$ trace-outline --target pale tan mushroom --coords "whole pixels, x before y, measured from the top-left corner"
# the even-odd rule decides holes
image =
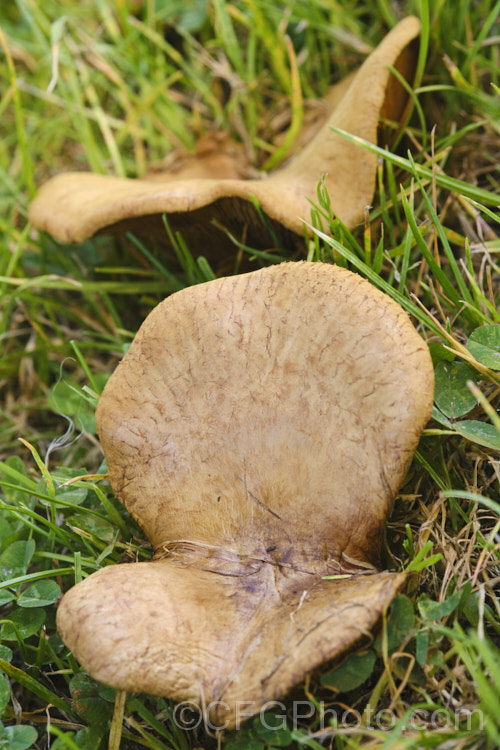
[[[387,67],[396,66],[408,80],[412,80],[415,57],[412,43],[419,35],[420,23],[416,17],[408,17],[399,23],[369,56],[353,78],[351,84],[327,121],[307,146],[284,167],[258,179],[209,179],[202,170],[203,178],[172,179],[172,175],[154,175],[154,179],[126,179],[89,173],[67,173],[54,177],[44,185],[30,207],[29,216],[34,226],[47,232],[62,242],[79,242],[100,233],[131,231],[169,243],[161,215],[166,214],[173,231],[181,231],[189,247],[203,248],[203,254],[219,257],[234,247],[222,229],[215,229],[210,220],[215,218],[239,239],[243,239],[252,247],[270,247],[271,237],[264,227],[251,200],[255,196],[275,232],[288,247],[299,247],[303,244],[304,230],[303,218],[310,219],[310,199],[315,201],[318,183],[323,174],[334,211],[349,228],[362,220],[365,206],[371,203],[375,185],[376,157],[332,132],[332,125],[373,142],[377,142],[377,131],[381,115],[394,120],[399,119],[407,99],[404,89]]]
[[[357,275],[328,263],[288,263],[184,289],[159,304],[145,320],[129,350],[103,390],[96,417],[113,489],[147,535],[155,550],[154,561],[105,567],[65,593],[56,621],[62,637],[87,672],[114,688],[147,692],[197,704],[213,722],[234,726],[244,701],[246,713],[256,713],[266,702],[281,698],[309,672],[365,642],[396,593],[405,585],[406,573],[376,570],[387,517],[433,403],[433,370],[427,347],[400,306]]]

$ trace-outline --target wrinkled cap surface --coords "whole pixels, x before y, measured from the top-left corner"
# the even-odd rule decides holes
[[[207,177],[205,166],[200,163],[199,178],[191,176],[197,172],[190,169],[190,178],[173,179],[171,174],[155,174],[153,179],[127,179],[88,173],[67,173],[54,177],[43,186],[29,209],[30,222],[63,242],[80,242],[98,233],[131,231],[168,242],[162,216],[166,214],[173,232],[180,231],[189,247],[203,247],[203,253],[217,257],[227,246],[234,253],[234,246],[223,230],[210,223],[214,218],[238,239],[255,248],[272,246],[274,238],[266,230],[252,202],[252,197],[256,198],[274,232],[283,243],[292,246],[303,243],[304,229],[303,219],[310,219],[311,205],[308,199],[317,201],[317,184],[324,175],[333,210],[349,228],[362,220],[365,206],[370,204],[375,186],[376,156],[331,131],[332,125],[376,144],[380,116],[399,121],[407,99],[407,93],[387,67],[396,67],[407,80],[412,81],[416,57],[412,42],[419,36],[421,25],[416,17],[408,17],[399,23],[369,56],[354,76],[344,95],[316,136],[287,165],[260,179],[234,179],[234,168],[227,169],[228,179]]]
[[[111,566],[92,575],[65,595],[57,617],[62,637],[89,673],[109,685],[194,701],[202,708],[220,701],[208,714],[234,726],[238,701],[251,701],[254,713],[268,700],[280,698],[310,670],[344,653],[366,638],[404,581],[406,575],[376,571],[387,516],[433,404],[433,372],[428,350],[403,309],[356,274],[329,264],[300,262],[284,264],[188,288],[161,302],[145,320],[128,352],[106,385],[98,406],[96,419],[113,489],[144,530],[156,550],[156,560],[133,565]],[[346,576],[326,581],[322,575]]]

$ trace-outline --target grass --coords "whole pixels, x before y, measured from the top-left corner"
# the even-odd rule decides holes
[[[285,4],[251,0],[242,3],[133,1],[15,0],[0,9],[0,166],[0,410],[0,747],[100,748],[104,746],[130,748],[223,747],[256,750],[275,745],[343,748],[494,748],[500,746],[500,610],[494,590],[499,578],[500,484],[499,257],[500,62],[498,45],[500,2],[466,0],[461,3],[373,0],[357,3],[301,0]],[[243,142],[256,165],[272,166],[286,155],[274,142],[278,115],[295,133],[310,99],[323,95],[331,82],[357,65],[404,11],[422,17],[424,46],[412,115],[394,151],[379,150],[378,190],[365,226],[350,232],[332,215],[320,184],[310,220],[319,229],[305,251],[309,259],[341,264],[359,273],[397,300],[410,314],[430,348],[436,371],[435,409],[408,472],[389,525],[386,566],[414,571],[409,590],[395,601],[375,644],[330,671],[310,678],[299,694],[315,708],[311,716],[294,717],[290,702],[288,721],[277,733],[252,720],[237,734],[215,739],[198,730],[180,730],[173,719],[174,703],[150,696],[117,694],[84,674],[55,631],[55,607],[60,593],[103,565],[151,557],[149,545],[105,483],[93,412],[103,385],[150,309],[173,290],[214,277],[210,262],[179,246],[179,263],[167,267],[156,250],[131,239],[102,238],[67,247],[29,229],[26,208],[41,180],[71,167],[134,177],[178,147],[193,148],[198,137],[214,127]],[[253,268],[290,257],[286,247],[250,254]]]

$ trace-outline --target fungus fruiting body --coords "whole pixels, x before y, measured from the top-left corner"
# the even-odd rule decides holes
[[[365,207],[371,202],[375,185],[376,156],[331,131],[333,126],[376,144],[380,117],[398,121],[408,100],[405,90],[390,70],[390,66],[397,68],[405,79],[412,81],[415,59],[413,43],[420,33],[420,23],[416,17],[408,17],[399,23],[369,56],[353,77],[343,96],[320,130],[289,163],[267,175],[252,179],[234,179],[234,165],[227,171],[231,178],[207,177],[205,164],[200,165],[199,178],[191,168],[189,178],[172,179],[172,174],[155,174],[153,179],[128,179],[89,173],[71,172],[54,177],[44,185],[30,207],[29,216],[34,226],[47,232],[62,242],[80,242],[99,233],[120,233],[129,230],[150,239],[154,236],[169,245],[162,216],[166,215],[173,232],[180,231],[189,247],[202,247],[211,258],[235,250],[224,229],[253,248],[270,247],[273,235],[290,247],[303,247],[304,220],[311,216],[311,200],[316,201],[318,183],[324,176],[324,185],[329,194],[333,211],[350,228],[362,220]],[[267,234],[255,205],[255,200],[267,218],[273,234]]]
[[[196,703],[215,724],[235,726],[242,701],[247,713],[256,713],[265,703],[282,697],[310,671],[368,640],[381,615],[407,579],[404,573],[377,571],[386,520],[432,406],[433,372],[427,348],[401,307],[357,275],[331,264],[298,262],[284,264],[187,288],[160,303],[145,320],[129,350],[106,385],[95,416],[114,491],[144,530],[155,551],[153,561],[104,567],[66,593],[58,610],[58,627],[63,639],[91,676],[115,688],[147,692]]]

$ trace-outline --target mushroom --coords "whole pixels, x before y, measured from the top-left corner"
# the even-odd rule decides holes
[[[376,157],[331,131],[331,125],[373,142],[377,142],[377,130],[380,116],[395,120],[399,120],[407,100],[404,89],[387,67],[394,66],[408,79],[412,80],[415,57],[412,43],[420,35],[420,21],[414,17],[407,17],[391,31],[360,67],[340,102],[318,133],[288,164],[259,179],[208,178],[202,164],[199,178],[176,176],[154,174],[153,178],[128,179],[89,173],[65,173],[50,179],[42,188],[30,207],[29,217],[33,225],[63,242],[80,242],[99,233],[118,233],[130,230],[139,235],[155,237],[169,244],[162,217],[166,213],[173,232],[181,231],[189,247],[204,247],[204,253],[219,258],[234,247],[223,229],[210,223],[214,218],[235,236],[255,248],[269,247],[272,242],[251,199],[257,200],[273,231],[290,248],[303,247],[304,227],[302,219],[310,216],[310,199],[316,200],[318,181],[326,174],[325,182],[335,214],[350,228],[362,220],[365,207],[371,202],[375,185]]]
[[[155,551],[152,561],[108,566],[94,573],[66,593],[57,611],[57,625],[62,638],[89,674],[111,687],[154,694],[195,703],[214,726],[238,726],[243,705],[246,716],[283,696],[313,670],[368,641],[383,612],[408,579],[405,572],[377,571],[386,520],[433,404],[433,371],[428,349],[401,307],[361,277],[338,266],[301,261],[283,264],[186,288],[161,302],[145,319],[129,350],[109,380],[98,403],[96,419],[114,491],[145,532]]]

